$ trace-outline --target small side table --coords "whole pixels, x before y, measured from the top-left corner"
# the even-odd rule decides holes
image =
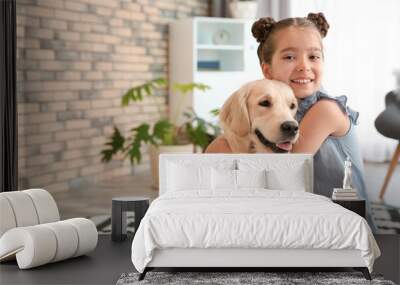
[[[130,197],[116,197],[112,199],[112,232],[111,237],[112,241],[122,241],[126,239],[127,235],[126,226],[127,222],[126,211],[133,211],[134,213],[135,223],[134,221],[135,233],[136,233],[140,223],[146,212],[149,206],[149,198],[145,197],[138,197],[132,196]]]
[[[345,208],[354,212],[364,218],[366,217],[366,204],[365,200],[361,199],[355,200],[338,200],[332,199],[333,202],[338,204]]]

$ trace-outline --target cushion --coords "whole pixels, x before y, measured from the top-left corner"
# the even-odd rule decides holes
[[[231,190],[236,190],[237,186],[236,179],[236,170],[230,169],[218,169],[213,167],[212,169],[211,167],[211,180],[212,182],[211,189],[215,191],[216,190],[221,190],[223,189],[233,191]]]
[[[266,174],[267,188],[273,190],[303,191],[309,189],[310,185],[307,184],[311,183],[306,178],[309,173],[310,169],[303,160],[300,160],[294,156],[293,159],[281,159],[278,154],[276,160],[248,159],[238,159],[238,170],[256,171],[262,169],[266,169]]]
[[[236,170],[237,178],[237,187],[238,189],[243,188],[267,188],[267,172],[265,169],[261,170],[242,170],[238,169],[240,170]]]
[[[12,191],[10,192],[4,192],[0,194],[8,201],[9,205],[10,204],[13,211],[13,214],[15,217],[16,224],[18,227],[23,226],[29,226],[39,224],[39,221],[37,213],[35,209],[35,205],[29,195],[28,195],[22,191]]]
[[[28,189],[30,190],[18,191],[13,191],[0,193],[0,216],[4,218],[4,222],[0,223],[0,236],[10,229],[15,227],[28,226],[45,223],[58,221],[60,218],[58,209],[55,201],[48,191],[41,189]]]
[[[267,188],[267,183],[266,170],[239,170],[221,169],[211,168],[211,178],[212,190],[228,190],[232,191],[235,190],[239,190],[243,188]]]
[[[18,265],[20,269],[26,269],[61,260],[85,254],[91,251],[96,247],[98,239],[98,235],[96,227],[92,221],[84,218],[76,218],[67,220],[31,226],[14,228],[7,231],[0,239],[0,261],[12,259],[16,257]]]
[[[168,172],[167,188],[171,191],[179,191],[205,189],[211,189],[211,168],[206,166],[184,165],[171,162],[168,165]]]
[[[33,202],[36,211],[38,216],[39,224],[47,223],[52,222],[59,221],[60,219],[58,208],[56,203],[54,199],[49,192],[43,189],[29,189],[21,192],[29,195]]]
[[[17,227],[17,226],[13,210],[11,205],[9,201],[4,197],[6,196],[1,195],[3,193],[0,193],[0,220],[1,220],[0,225],[0,237],[6,232],[10,229]]]
[[[287,173],[281,171],[275,170],[269,170],[267,173],[268,188],[274,190],[300,191],[306,191],[305,184],[306,186],[304,170],[300,167],[299,167],[292,170],[289,177],[288,177]]]

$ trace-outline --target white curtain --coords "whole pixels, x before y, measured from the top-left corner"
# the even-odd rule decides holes
[[[322,0],[305,1],[291,0],[283,1],[284,5],[276,0],[267,1],[259,1],[259,16],[272,16],[278,19],[288,16],[293,17],[304,17],[310,12],[323,12],[331,26],[327,36],[324,40],[325,56],[325,71],[323,87],[332,95],[347,95],[349,105],[354,109],[360,112],[358,132],[363,155],[365,160],[374,161],[389,161],[398,142],[384,137],[377,132],[374,125],[374,120],[384,108],[384,95],[397,87],[393,71],[400,68],[400,0],[354,0],[350,1]]]

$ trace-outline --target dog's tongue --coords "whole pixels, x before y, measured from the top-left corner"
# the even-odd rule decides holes
[[[284,150],[289,151],[292,149],[292,144],[288,142],[284,143],[280,143],[276,144],[277,147]]]

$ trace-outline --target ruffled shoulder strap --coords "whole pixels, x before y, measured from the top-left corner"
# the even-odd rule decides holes
[[[343,95],[335,97],[331,96],[328,95],[322,92],[317,92],[318,100],[323,99],[327,99],[335,101],[343,112],[348,115],[350,119],[353,124],[357,124],[358,119],[359,115],[359,112],[356,111],[347,106],[347,100],[348,100],[347,96]]]

